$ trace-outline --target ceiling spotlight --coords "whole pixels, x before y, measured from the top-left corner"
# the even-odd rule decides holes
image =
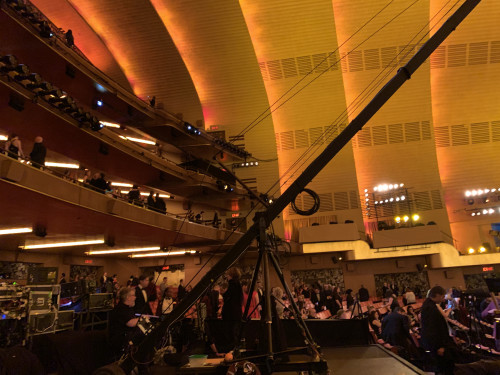
[[[405,222],[408,222],[409,220],[409,218],[406,214],[403,218],[404,223]]]
[[[403,197],[402,195],[400,199],[403,201],[407,198],[403,195]]]
[[[470,192],[472,191],[466,191],[465,194],[466,197],[470,197],[472,193]]]
[[[470,254],[474,254],[475,253],[475,249],[471,247],[468,249],[468,253]]]
[[[479,250],[480,253],[484,253],[488,250],[483,246],[482,245],[479,249]]]
[[[421,217],[417,214],[413,214],[412,216],[412,220],[414,221],[418,221],[420,218]]]
[[[401,216],[400,218],[399,216],[395,218],[396,223],[400,223],[401,221]]]

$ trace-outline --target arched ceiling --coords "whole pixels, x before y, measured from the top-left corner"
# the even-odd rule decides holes
[[[124,76],[134,93],[142,98],[154,95],[171,113],[181,113],[188,122],[203,120],[206,128],[215,125],[226,132],[226,136],[236,135],[284,93],[303,78],[316,79],[311,85],[245,135],[244,145],[255,157],[276,161],[261,164],[256,172],[249,169],[237,172],[243,178],[256,178],[257,189],[266,191],[295,161],[321,135],[347,106],[420,29],[426,30],[437,21],[432,17],[441,9],[448,10],[464,1],[430,0],[320,0],[284,1],[244,0],[236,1],[214,0],[31,0],[58,26],[75,30],[75,43],[97,67],[124,86]],[[480,174],[476,166],[496,162],[495,134],[480,142],[488,143],[488,152],[476,152],[473,159],[456,146],[475,143],[473,130],[486,126],[492,129],[500,120],[500,107],[497,102],[500,73],[500,29],[496,27],[500,14],[500,3],[495,0],[482,0],[480,4],[424,66],[368,125],[366,131],[313,182],[313,188],[330,196],[331,208],[326,210],[345,215],[344,219],[357,219],[342,213],[359,207],[354,202],[364,188],[398,177],[426,192],[447,190],[444,200],[449,205],[451,196],[458,200],[447,208],[449,216],[461,204],[458,199],[468,180],[457,157],[470,164],[468,170]],[[496,166],[491,166],[491,171],[482,170],[481,183],[499,177]],[[352,39],[352,35],[385,6],[386,8]],[[449,225],[447,219],[437,219],[438,224]],[[336,59],[347,54],[346,58],[335,64]],[[325,66],[329,67],[326,74],[321,74]],[[383,26],[373,38],[369,36]]]

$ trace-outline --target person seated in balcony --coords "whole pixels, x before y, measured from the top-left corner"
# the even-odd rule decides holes
[[[95,173],[93,177],[90,181],[90,185],[94,187],[96,191],[103,193],[103,194],[108,190],[110,189],[108,183],[105,179],[105,177],[104,173]]]
[[[139,185],[133,185],[132,189],[129,191],[128,195],[129,203],[132,203],[136,205],[142,206],[142,199],[140,194],[140,190],[138,186]]]
[[[34,142],[33,148],[30,154],[30,158],[33,166],[39,169],[45,165],[45,160],[47,151],[45,146],[43,143],[43,139],[40,135],[35,138],[35,144]]]
[[[147,199],[147,208],[151,210],[155,210],[155,206],[154,193],[153,191],[150,191],[150,193]]]
[[[164,200],[159,195],[159,193],[156,193],[154,201],[154,206],[157,211],[162,213],[165,214],[166,214],[166,205]]]
[[[8,156],[15,159],[24,158],[25,156],[22,149],[22,145],[20,140],[17,134],[12,134],[7,138],[9,139],[5,142],[4,149]]]

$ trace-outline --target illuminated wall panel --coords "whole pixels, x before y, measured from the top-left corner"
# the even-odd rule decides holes
[[[325,140],[324,133],[337,117],[345,110],[344,88],[339,66],[336,62],[338,54],[329,55],[337,48],[337,39],[331,1],[303,1],[293,4],[288,1],[240,1],[259,62],[270,103],[274,103],[288,90],[296,84],[296,88],[290,93],[295,93],[299,87],[304,89],[272,113],[276,134],[282,191],[293,181],[301,170],[311,162],[311,157],[289,181],[287,171],[315,140],[321,140],[319,149],[323,149],[327,141],[331,141],[338,133],[338,129],[334,129],[331,136]],[[339,221],[347,219],[354,220],[361,224],[361,210],[351,207],[359,207],[359,198],[356,193],[351,206],[349,203],[349,191],[358,192],[352,149],[348,145],[308,186],[323,197],[321,209],[314,217],[336,214]],[[304,219],[287,209],[282,215],[288,223],[287,236],[290,235],[291,220],[299,220]],[[306,209],[311,207],[307,196],[300,200]],[[305,88],[305,84],[314,81]]]
[[[499,206],[498,198],[493,194],[488,203],[477,197],[468,202],[464,194],[466,190],[500,187],[500,162],[499,153],[500,107],[498,101],[500,74],[500,30],[497,23],[500,18],[500,4],[496,1],[482,1],[467,18],[445,42],[438,53],[433,56],[431,72],[433,119],[439,165],[453,236],[460,251],[466,251],[469,246],[477,248],[481,244],[488,241],[494,249],[494,240],[488,233],[492,223],[500,222],[499,213],[471,217],[471,213]],[[445,1],[432,0],[431,5],[431,14],[444,5]]]
[[[445,211],[439,203],[441,186],[432,131],[432,116],[429,63],[425,63],[373,118],[355,138],[353,143],[360,193],[364,193],[364,189],[372,191],[373,187],[381,183],[404,183],[412,198],[416,192],[416,197],[427,196],[430,202],[432,193],[436,204],[419,204],[421,211],[414,205],[413,212],[419,212],[422,222],[435,221],[445,233],[449,233],[449,225]],[[340,50],[341,55],[348,55],[343,65],[346,100],[348,104],[353,103],[368,85],[386,75],[380,82],[385,83],[395,74],[397,68],[403,65],[415,51],[416,46],[426,40],[412,39],[421,29],[428,30],[429,12],[429,1],[421,1],[411,6],[412,2],[408,1],[390,2],[365,2],[361,8],[357,2],[342,0],[333,2],[337,30],[339,42],[349,40]],[[370,100],[380,88],[380,84],[373,93],[366,98]],[[402,54],[398,56],[399,51],[409,51],[409,55]],[[392,72],[383,69],[392,64]],[[351,119],[358,113],[359,109],[350,114]],[[373,20],[362,26],[379,12]]]

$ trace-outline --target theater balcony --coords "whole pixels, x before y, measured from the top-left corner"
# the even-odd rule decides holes
[[[164,248],[171,246],[202,252],[220,250],[220,246],[229,236],[232,231],[192,222],[187,219],[181,202],[167,201],[167,214],[158,213],[132,204],[125,200],[90,189],[74,181],[62,179],[46,170],[39,170],[0,153],[0,207],[2,207],[2,228],[11,227],[25,227],[34,228],[34,233],[27,236],[0,236],[2,250],[17,250],[28,239],[39,240],[38,235],[57,242],[69,238],[103,238],[106,243],[122,247],[157,246]],[[234,243],[240,236],[241,232],[234,232],[222,249]],[[65,250],[74,255],[83,255],[81,248],[69,248]]]

